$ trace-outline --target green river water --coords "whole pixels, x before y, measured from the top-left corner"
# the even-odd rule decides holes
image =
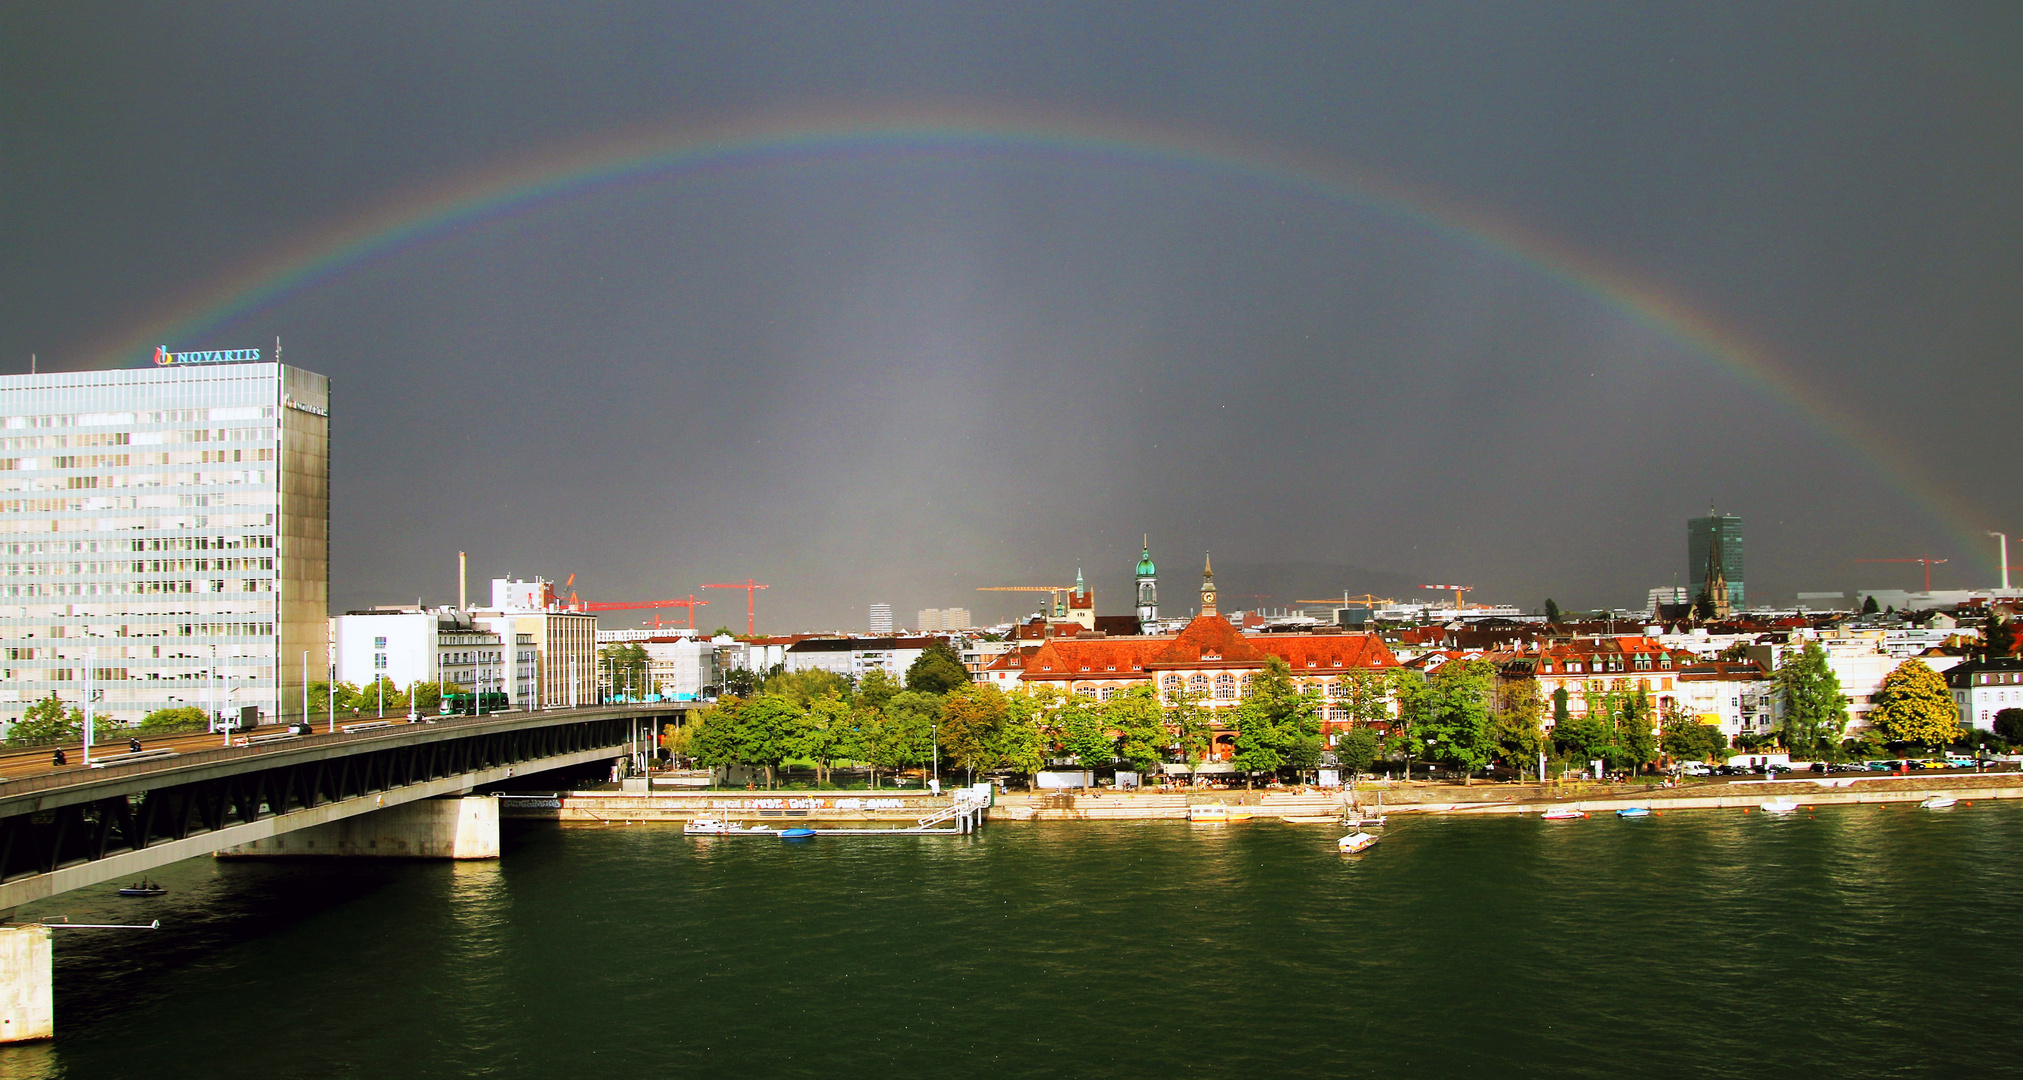
[[[0,1078],[275,1077],[899,1077],[936,1072],[987,1077],[1989,1076],[2021,1073],[2015,1031],[2023,806],[1982,803],[1939,812],[1873,805],[1780,818],[1723,811],[1549,824],[1534,818],[1397,820],[1367,856],[1336,855],[1336,829],[1263,822],[1211,827],[1164,822],[989,825],[975,837],[689,838],[669,826],[590,828],[508,823],[505,858],[490,864],[189,861],[159,875],[174,891],[157,901],[117,900],[106,886],[25,909],[21,916],[165,923],[158,932],[70,932],[57,941],[57,1040],[0,1050]]]

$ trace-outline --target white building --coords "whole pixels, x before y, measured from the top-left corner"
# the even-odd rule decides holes
[[[1675,675],[1670,695],[1674,706],[1704,724],[1717,727],[1730,742],[1739,734],[1757,734],[1778,728],[1781,723],[1781,708],[1770,675],[1754,662],[1718,661],[1681,668]]]
[[[568,707],[595,704],[598,699],[597,619],[594,615],[564,610],[550,583],[538,577],[531,581],[492,579],[493,608],[472,613],[475,624],[498,634],[502,642],[527,640],[532,646],[534,676],[529,693],[512,699],[515,708]]]
[[[518,634],[509,646],[497,629],[477,624],[469,613],[452,610],[394,609],[350,612],[334,619],[336,646],[336,678],[361,687],[383,678],[404,689],[418,682],[445,684],[485,694],[506,693],[513,704],[522,704],[533,695],[535,670],[531,636]]]
[[[893,632],[894,626],[891,604],[875,603],[869,606],[868,630],[875,635],[888,635]]]
[[[959,607],[952,607],[943,609],[930,608],[917,611],[916,629],[923,634],[960,631],[972,627],[972,619],[968,609]]]
[[[2023,709],[2023,661],[2012,657],[1963,662],[1946,671],[1945,676],[1960,713],[1960,722],[1964,727],[1993,731],[1995,718],[2001,711],[2012,708]]]
[[[690,635],[660,637],[639,642],[647,657],[648,677],[662,697],[683,701],[699,700],[720,684],[716,647],[709,641]]]
[[[785,650],[786,671],[826,670],[855,680],[874,669],[882,669],[896,679],[903,680],[907,670],[927,648],[947,641],[940,637],[867,637],[863,638],[810,638],[796,642]]]
[[[329,381],[321,375],[259,359],[258,350],[178,354],[159,349],[152,367],[0,376],[0,648],[0,724],[18,720],[27,704],[53,695],[72,705],[83,702],[89,680],[99,714],[130,725],[159,708],[195,706],[224,711],[255,705],[268,721],[297,718],[303,705],[303,669],[320,680],[328,651]]]

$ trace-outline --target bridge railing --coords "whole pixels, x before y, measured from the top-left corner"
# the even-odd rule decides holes
[[[609,711],[609,706],[575,709],[543,710],[432,718],[425,722],[355,732],[319,733],[255,745],[224,747],[180,753],[172,757],[152,757],[147,760],[128,763],[118,761],[122,753],[115,750],[95,759],[93,766],[77,765],[45,774],[11,779],[0,778],[0,799],[75,785],[88,781],[135,776],[175,768],[221,762],[269,754],[282,747],[329,746],[397,737],[421,729],[436,730],[451,729],[523,718]],[[650,711],[634,708],[626,711]]]

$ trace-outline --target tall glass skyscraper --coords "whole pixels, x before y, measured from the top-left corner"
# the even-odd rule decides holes
[[[328,651],[329,380],[321,375],[272,362],[180,363],[181,356],[159,354],[156,368],[0,376],[0,668],[0,722],[12,724],[29,704],[53,694],[70,706],[83,703],[89,679],[98,714],[131,724],[155,709],[189,705],[228,715],[256,705],[268,723],[301,714],[304,652],[311,681],[324,677]]]
[[[1711,507],[1708,517],[1689,519],[1687,533],[1690,590],[1688,599],[1697,599],[1708,576],[1710,555],[1717,539],[1720,547],[1720,570],[1728,588],[1730,605],[1737,611],[1744,609],[1744,557],[1742,523],[1740,516],[1715,514]]]

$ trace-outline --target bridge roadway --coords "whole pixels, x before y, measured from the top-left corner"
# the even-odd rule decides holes
[[[146,750],[175,749],[177,754],[124,762],[125,742],[94,748],[94,768],[80,765],[76,748],[65,748],[74,764],[52,768],[50,748],[0,757],[0,911],[72,889],[141,875],[154,867],[410,802],[463,792],[510,777],[615,757],[692,705],[672,703],[646,706],[605,706],[445,718],[339,734],[317,734],[222,748],[216,734],[147,741]]]

